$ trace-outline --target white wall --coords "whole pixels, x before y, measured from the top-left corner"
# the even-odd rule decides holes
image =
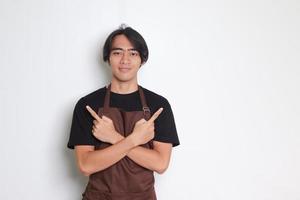
[[[300,199],[300,105],[300,62],[299,58],[300,48],[300,2],[296,0],[261,0],[163,1],[118,1],[32,0],[22,1],[0,0],[0,109],[1,137],[0,182],[1,188],[0,199],[21,199],[25,200],[40,199],[71,199],[79,199],[87,180],[78,172],[72,151],[66,148],[74,105],[79,98],[97,89],[107,83],[107,66],[97,58],[107,34],[124,22],[136,29],[144,36],[149,45],[150,55],[149,61],[140,72],[139,83],[149,89],[161,94],[170,100],[175,116],[181,145],[174,149],[171,164],[167,172],[160,176],[156,176],[156,187],[158,199],[165,200],[174,199],[237,200],[293,200]]]

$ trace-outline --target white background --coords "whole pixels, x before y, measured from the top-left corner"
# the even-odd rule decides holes
[[[139,84],[166,97],[172,106],[181,143],[179,147],[174,148],[171,163],[167,172],[162,175],[156,175],[156,187],[158,199],[163,200],[242,200],[300,200],[300,93],[300,36],[300,2],[296,0],[263,0],[159,1],[41,0],[0,0],[0,110],[1,135],[0,144],[0,199],[23,200],[41,199],[72,200],[81,198],[87,179],[77,171],[73,151],[66,148],[74,106],[79,98],[107,84],[109,75],[108,66],[101,61],[101,49],[106,36],[122,23],[126,23],[140,32],[147,41],[150,51],[149,62],[139,71]]]

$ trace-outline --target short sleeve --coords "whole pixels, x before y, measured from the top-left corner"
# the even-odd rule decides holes
[[[165,98],[160,105],[163,107],[163,110],[159,117],[155,120],[155,135],[154,140],[157,141],[169,143],[172,143],[173,147],[174,147],[180,144],[179,139],[177,133],[176,126],[173,114],[171,107],[169,103]]]
[[[92,118],[89,114],[85,107],[86,105],[84,98],[81,98],[77,103],[74,108],[72,121],[69,139],[67,146],[68,148],[73,149],[77,145],[91,145],[95,146],[95,139],[93,135],[92,134]]]

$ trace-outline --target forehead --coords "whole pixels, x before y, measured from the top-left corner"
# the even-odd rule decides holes
[[[116,36],[115,36],[112,42],[112,49],[116,48],[127,49],[132,49],[134,48],[130,41],[128,39],[125,35],[118,35]]]

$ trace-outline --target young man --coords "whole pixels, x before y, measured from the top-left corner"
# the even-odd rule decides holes
[[[165,98],[138,85],[137,76],[138,71],[148,58],[148,48],[142,36],[132,28],[123,26],[111,33],[104,44],[103,53],[103,60],[109,64],[112,73],[111,82],[108,86],[99,89],[81,98],[75,106],[68,147],[75,150],[78,167],[83,174],[90,177],[83,196],[84,200],[110,199],[123,200],[156,200],[153,171],[161,174],[166,170],[169,164],[172,148],[179,144],[175,123],[170,104]]]

